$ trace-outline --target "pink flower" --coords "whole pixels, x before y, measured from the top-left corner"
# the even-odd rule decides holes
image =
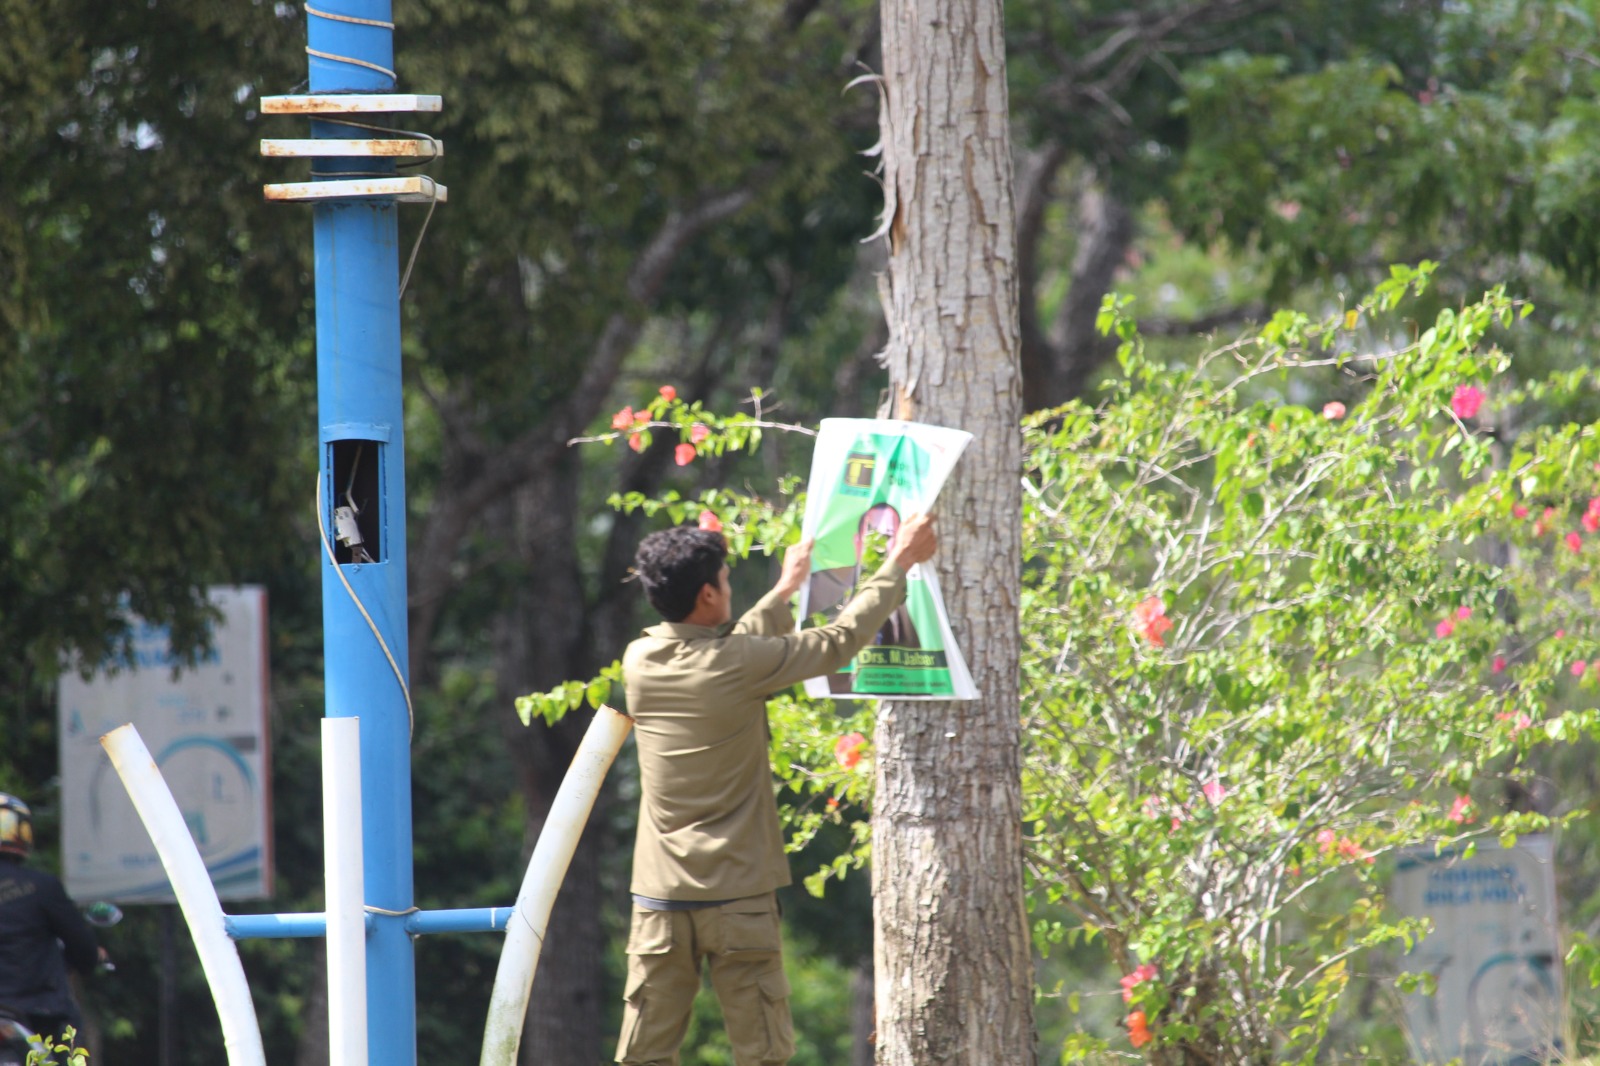
[[[1581,551],[1582,541],[1581,535],[1575,531],[1568,533],[1564,539],[1568,548],[1575,553]]]
[[[636,433],[630,433],[628,440],[629,447],[636,452],[642,452],[645,447],[645,442],[642,434]]]
[[[1472,607],[1462,605],[1456,609],[1456,619],[1464,621],[1470,618],[1472,614]]]
[[[1457,795],[1446,817],[1450,821],[1460,824],[1467,824],[1472,822],[1476,819],[1468,814],[1472,804],[1468,795]]]
[[[848,770],[853,770],[859,763],[862,757],[861,747],[866,744],[866,738],[859,732],[853,732],[840,737],[836,742],[834,752],[836,759],[842,767]]]
[[[633,412],[631,406],[626,406],[615,413],[611,421],[612,428],[619,430],[626,429],[632,424],[633,418]]]
[[[1159,596],[1151,596],[1137,604],[1133,612],[1135,627],[1149,642],[1159,647],[1164,646],[1163,634],[1172,628],[1173,624],[1166,616],[1164,602]]]
[[[1202,785],[1202,794],[1209,803],[1214,806],[1220,803],[1227,794],[1226,788],[1216,779],[1211,779]]]
[[[1336,835],[1332,829],[1323,829],[1317,833],[1315,838],[1321,853],[1326,854],[1333,849],[1336,840]]]
[[[692,425],[690,432],[690,441],[697,444],[705,440],[710,434],[710,429],[702,423],[697,422]]]
[[[645,409],[640,409],[634,413],[634,420],[635,424],[642,425],[648,423],[651,418],[649,411]]]
[[[721,521],[715,513],[708,509],[702,511],[698,518],[698,529],[714,532],[720,532],[724,529]]]
[[[1322,413],[1325,419],[1332,420],[1338,420],[1343,418],[1347,411],[1346,407],[1342,402],[1336,401],[1330,401],[1323,406]]]
[[[1341,856],[1359,860],[1371,865],[1375,862],[1375,858],[1355,841],[1349,838],[1340,838],[1336,849]]]
[[[1531,719],[1526,713],[1520,712],[1513,713],[1509,712],[1502,712],[1495,715],[1496,721],[1512,721],[1512,728],[1511,732],[1513,736],[1531,725]]]
[[[670,403],[676,399],[677,395],[675,387],[671,385],[662,385],[658,391],[661,396]]]
[[[1556,517],[1556,510],[1552,507],[1546,507],[1543,511],[1541,517],[1534,523],[1533,532],[1534,536],[1541,536],[1551,528]]]
[[[1519,504],[1515,504],[1512,508],[1513,516],[1519,519],[1525,518],[1529,515],[1529,510],[1525,505]]]
[[[1153,964],[1146,963],[1138,966],[1130,973],[1121,978],[1119,982],[1123,990],[1123,999],[1126,1003],[1131,1000],[1134,988],[1138,985],[1157,976],[1158,970]]]
[[[1485,394],[1475,386],[1469,385],[1457,386],[1451,401],[1451,408],[1457,417],[1464,420],[1472,418],[1479,410],[1485,398]]]
[[[1580,522],[1584,529],[1591,534],[1600,532],[1600,513],[1591,510],[1586,512],[1581,518]]]
[[[1504,672],[1507,666],[1507,659],[1502,655],[1496,655],[1493,660],[1491,669],[1493,674],[1499,674]]]
[[[1436,637],[1440,639],[1446,638],[1452,635],[1455,628],[1455,624],[1453,620],[1446,618],[1437,623],[1435,630]]]
[[[1564,629],[1558,628],[1554,634],[1554,639],[1559,639],[1564,638],[1565,634]]]
[[[696,456],[697,452],[693,444],[685,442],[677,445],[674,452],[675,460],[678,466],[685,466],[692,462]]]
[[[1587,666],[1586,662],[1582,660],[1578,660],[1571,664],[1570,671],[1572,676],[1581,678],[1585,673]]]

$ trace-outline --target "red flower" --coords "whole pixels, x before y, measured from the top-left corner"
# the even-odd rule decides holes
[[[1525,505],[1519,504],[1514,504],[1512,510],[1513,515],[1519,519],[1526,518],[1529,513],[1529,509]]]
[[[1589,510],[1581,517],[1580,522],[1584,529],[1591,534],[1600,532],[1600,513],[1593,510]]]
[[[1342,402],[1336,401],[1330,401],[1323,406],[1322,413],[1325,418],[1331,420],[1338,420],[1343,418],[1346,413],[1346,407]]]
[[[1451,401],[1451,408],[1458,418],[1465,420],[1471,418],[1478,412],[1486,395],[1479,389],[1471,385],[1463,385],[1456,388]]]
[[[1129,1035],[1130,1042],[1134,1048],[1139,1048],[1150,1042],[1153,1037],[1148,1027],[1146,1015],[1142,1010],[1137,1010],[1130,1013],[1125,1020]]]
[[[695,446],[690,443],[681,443],[676,446],[674,454],[677,465],[681,466],[685,466],[692,462],[696,456],[697,452]]]
[[[719,532],[723,531],[723,525],[717,515],[709,510],[703,510],[698,519],[698,528],[706,531]]]
[[[631,406],[626,406],[615,413],[611,421],[612,428],[619,430],[626,429],[632,424],[633,418],[633,412]]]
[[[1172,628],[1173,624],[1165,615],[1165,604],[1159,596],[1151,596],[1137,604],[1133,612],[1135,627],[1149,642],[1159,647],[1164,646],[1163,634]]]
[[[1437,623],[1435,630],[1436,637],[1442,639],[1450,636],[1454,633],[1455,624],[1453,620],[1446,618]]]
[[[642,434],[636,433],[630,433],[628,440],[629,447],[636,452],[642,452],[646,446]]]
[[[1492,663],[1492,673],[1497,674],[1504,672],[1507,666],[1507,659],[1501,655],[1496,655]]]
[[[830,812],[836,811],[840,805],[840,800],[836,797],[829,797],[826,802],[826,809]]]
[[[649,411],[645,409],[640,409],[634,413],[634,423],[642,425],[647,423],[652,419]]]
[[[840,737],[836,742],[834,752],[836,759],[843,768],[851,770],[857,766],[862,757],[861,747],[867,742],[863,734],[857,732],[853,732]]]
[[[1575,553],[1581,551],[1582,541],[1581,535],[1575,531],[1568,533],[1565,538],[1565,542],[1568,548]]]
[[[1467,795],[1458,795],[1455,799],[1449,812],[1446,816],[1447,820],[1460,824],[1469,824],[1475,821],[1475,817],[1470,815],[1471,801]]]
[[[690,432],[690,441],[697,444],[705,440],[710,434],[710,429],[702,423],[697,422],[692,425]]]
[[[659,394],[670,403],[676,399],[677,395],[675,387],[671,385],[662,385],[659,390]]]

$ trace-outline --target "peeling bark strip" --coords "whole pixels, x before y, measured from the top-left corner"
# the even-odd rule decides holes
[[[879,718],[876,798],[873,823],[878,1064],[887,1066],[1033,1066],[1031,955],[1023,898],[1019,780],[1020,383],[1015,230],[1001,3],[997,0],[884,0],[881,8],[884,74],[881,117],[889,265],[880,287],[890,334],[884,355],[892,386],[885,415],[962,428],[976,435],[939,501],[941,548],[936,564],[958,638],[969,656],[981,699],[954,703],[882,703]]]

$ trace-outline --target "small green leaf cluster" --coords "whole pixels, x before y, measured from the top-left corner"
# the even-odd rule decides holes
[[[1526,312],[1500,288],[1377,350],[1361,350],[1360,337],[1406,334],[1372,327],[1426,289],[1433,264],[1399,268],[1363,302],[1322,318],[1282,311],[1256,333],[1181,367],[1153,362],[1119,301],[1108,299],[1101,322],[1120,339],[1125,378],[1097,408],[1079,402],[1029,417],[1026,426],[1023,627],[1024,797],[1031,897],[1040,947],[1098,937],[1123,973],[1157,975],[1125,986],[1128,1038],[1162,1061],[1313,1061],[1348,982],[1350,956],[1383,945],[1409,946],[1425,929],[1384,909],[1381,859],[1406,849],[1550,828],[1551,817],[1494,810],[1495,783],[1518,774],[1533,747],[1597,734],[1600,714],[1589,708],[1596,669],[1582,661],[1600,635],[1593,567],[1600,521],[1600,480],[1600,439],[1591,425],[1526,431],[1507,456],[1495,425],[1542,390],[1593,389],[1591,375],[1518,387],[1508,375],[1512,357],[1490,339]]]
[[[87,1066],[89,1059],[89,1050],[76,1046],[76,1029],[70,1026],[64,1029],[60,1039],[51,1041],[46,1045],[37,1046],[28,1052],[27,1066]]]

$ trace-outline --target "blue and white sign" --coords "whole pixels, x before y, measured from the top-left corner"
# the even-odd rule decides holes
[[[1529,835],[1509,849],[1484,841],[1469,859],[1456,849],[1438,854],[1420,849],[1401,859],[1390,888],[1390,899],[1404,914],[1432,919],[1433,928],[1400,963],[1407,972],[1432,974],[1438,983],[1434,995],[1408,995],[1405,1004],[1407,1028],[1415,1059],[1421,1063],[1461,1062],[1464,1066],[1520,1066],[1560,1059],[1564,1032],[1563,995],[1552,842],[1548,836]]]
[[[167,630],[137,621],[131,662],[97,671],[87,680],[70,672],[59,685],[63,865],[67,890],[77,899],[138,903],[171,902],[174,897],[154,847],[98,740],[104,733],[130,722],[136,726],[181,809],[221,898],[237,900],[269,898],[272,881],[266,595],[260,587],[218,587],[209,595],[223,617],[212,632],[212,653],[176,675]]]

